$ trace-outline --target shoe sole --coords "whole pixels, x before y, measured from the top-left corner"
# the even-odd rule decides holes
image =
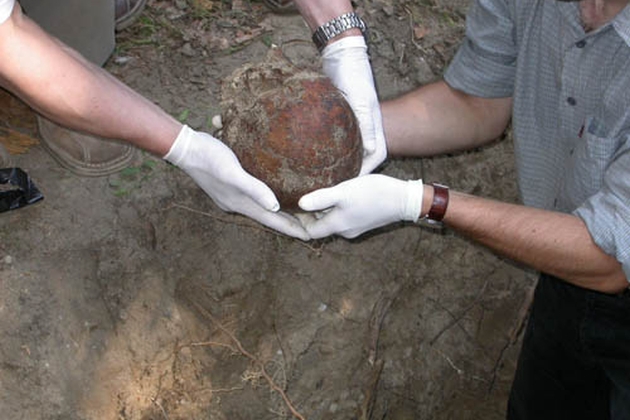
[[[116,159],[106,163],[100,164],[90,164],[68,157],[61,155],[59,150],[50,144],[46,137],[48,134],[47,128],[43,126],[41,118],[37,118],[41,144],[44,148],[60,165],[76,175],[88,177],[98,177],[110,175],[127,168],[135,156],[135,149],[130,146],[127,151]]]

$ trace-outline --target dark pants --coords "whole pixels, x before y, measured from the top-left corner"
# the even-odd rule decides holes
[[[538,284],[509,400],[507,419],[512,420],[581,420],[630,420],[630,292],[619,295],[608,295],[580,288],[548,275],[542,275]]]

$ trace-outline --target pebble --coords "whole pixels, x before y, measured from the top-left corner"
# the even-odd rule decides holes
[[[114,58],[114,63],[118,65],[123,65],[127,63],[132,60],[132,57],[126,56],[118,56]]]
[[[390,17],[394,15],[394,7],[391,5],[384,5],[382,8],[383,11],[386,16]]]
[[[182,54],[189,57],[193,57],[197,55],[196,51],[194,49],[191,45],[190,43],[185,43],[181,49],[180,50]]]
[[[214,128],[221,129],[223,128],[222,119],[220,115],[217,115],[213,116],[211,121]]]

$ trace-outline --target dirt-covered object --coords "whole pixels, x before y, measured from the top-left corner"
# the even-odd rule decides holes
[[[235,70],[222,86],[222,101],[224,129],[222,137],[238,157],[245,170],[266,183],[276,194],[283,209],[289,211],[299,210],[297,203],[301,196],[316,189],[331,186],[358,175],[361,163],[361,138],[358,124],[352,110],[341,94],[326,77],[319,73],[296,67],[284,58],[280,49],[271,49],[266,60],[255,64],[247,64]]]

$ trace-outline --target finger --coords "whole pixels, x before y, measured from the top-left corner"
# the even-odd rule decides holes
[[[371,173],[376,167],[374,163],[373,155],[368,155],[367,157],[363,159],[361,168],[359,174],[359,176],[365,175]]]
[[[363,149],[366,154],[372,154],[376,149],[377,143],[376,141],[374,124],[371,119],[369,115],[365,115],[358,120],[363,122],[360,123],[360,130],[362,135],[363,141]]]
[[[302,224],[297,218],[282,212],[278,212],[276,213],[268,211],[262,211],[262,212],[249,216],[266,226],[282,233],[288,236],[300,239],[304,241],[310,240],[311,238],[306,229],[302,225]]]
[[[370,173],[374,171],[379,165],[381,163],[376,154],[372,153],[364,157],[360,171],[359,176],[365,175]]]
[[[295,217],[299,220],[303,227],[306,225],[315,221],[318,213],[304,212],[299,212],[294,214]]]
[[[368,155],[364,156],[361,167],[360,171],[359,176],[368,174],[372,172],[385,160],[386,156],[386,152],[376,150],[376,152]]]
[[[263,182],[244,171],[243,171],[233,179],[234,185],[257,204],[267,211],[276,212],[280,209],[280,205],[273,191]]]
[[[322,217],[303,220],[303,225],[309,236],[313,239],[318,239],[330,236],[339,233],[341,229],[341,225],[337,212],[333,211],[326,214]]]
[[[320,189],[307,194],[300,198],[298,204],[301,209],[307,211],[321,211],[333,207],[341,201],[341,185],[335,187]]]
[[[313,213],[315,218],[317,219],[321,219],[322,218],[329,212],[333,210],[333,208],[328,208],[321,211],[318,211]]]

